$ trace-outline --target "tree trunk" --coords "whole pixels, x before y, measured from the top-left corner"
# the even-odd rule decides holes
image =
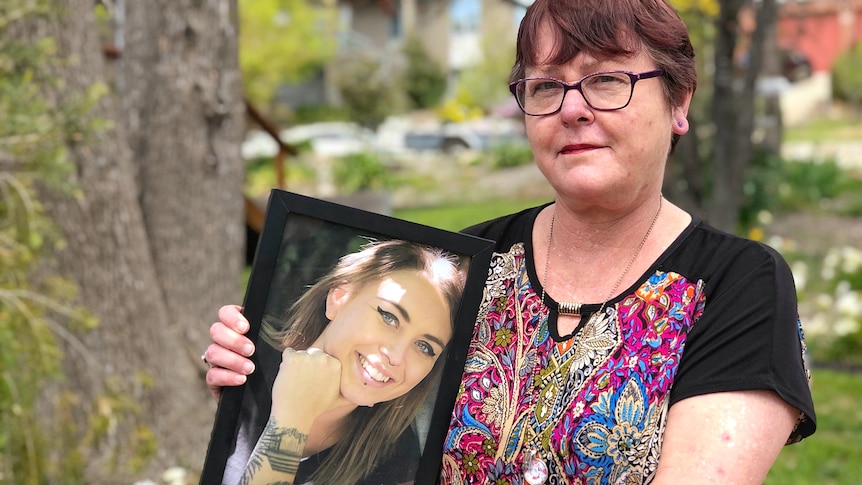
[[[69,138],[69,157],[76,167],[79,192],[71,197],[45,191],[46,207],[62,229],[68,246],[57,255],[60,273],[79,283],[81,304],[99,316],[100,326],[78,336],[86,351],[67,345],[64,362],[68,379],[63,388],[74,396],[74,419],[63,424],[85,444],[78,451],[87,465],[87,483],[128,483],[142,476],[157,479],[169,465],[200,470],[216,409],[203,383],[203,364],[197,359],[207,340],[207,330],[220,304],[238,301],[243,238],[242,207],[242,165],[239,153],[243,114],[236,48],[236,6],[233,0],[127,2],[126,48],[114,66],[105,63],[91,0],[67,0],[56,5],[50,18],[27,34],[32,40],[50,36],[56,39],[60,57],[70,59],[57,75],[64,83],[54,95],[58,104],[81,96],[98,83],[112,87],[85,121],[108,121],[108,127]],[[122,8],[122,0],[111,4]]]
[[[147,2],[127,1],[127,34],[124,52],[119,63],[118,75],[121,80],[124,120],[139,179],[140,201],[156,271],[172,326],[179,326],[186,349],[185,355],[196,363],[208,339],[208,325],[216,318],[215,311],[222,304],[239,301],[245,230],[243,223],[243,165],[240,155],[245,110],[241,94],[241,79],[238,65],[236,4],[231,0],[211,0],[200,2],[160,0]]]
[[[713,101],[713,117],[716,130],[715,137],[712,193],[709,210],[709,220],[719,228],[733,232],[736,228],[744,197],[744,184],[746,172],[750,164],[753,151],[752,133],[755,115],[755,84],[761,69],[765,33],[776,20],[777,8],[774,0],[763,0],[758,8],[755,27],[748,45],[747,60],[741,80],[735,74],[734,59],[739,33],[739,14],[745,2],[741,0],[721,0],[719,17],[716,22],[715,85]]]

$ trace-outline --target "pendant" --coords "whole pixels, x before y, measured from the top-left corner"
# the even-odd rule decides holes
[[[531,485],[539,485],[544,484],[547,480],[549,475],[547,466],[545,462],[539,458],[537,451],[531,447],[532,448],[524,452],[522,467],[523,476],[526,482]]]

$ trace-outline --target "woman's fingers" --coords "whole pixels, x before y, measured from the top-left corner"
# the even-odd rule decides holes
[[[210,325],[210,335],[213,343],[208,346],[201,358],[210,366],[206,376],[207,385],[214,397],[218,399],[221,394],[221,388],[225,386],[237,386],[245,383],[246,377],[254,371],[254,365],[247,357],[252,355],[255,350],[254,343],[244,335],[249,329],[249,323],[241,313],[241,307],[234,305],[227,305],[220,308],[218,313],[220,321]]]
[[[302,422],[310,421],[319,414],[331,407],[339,397],[341,362],[316,347],[298,351],[287,347],[282,354],[282,361],[273,390],[273,411],[296,419]]]
[[[219,320],[232,330],[240,334],[245,334],[249,329],[249,323],[242,314],[242,307],[235,305],[225,305],[220,308],[218,312]]]
[[[235,386],[244,384],[247,379],[247,375],[239,374],[230,370],[218,367],[212,367],[207,371],[206,378],[207,387],[209,388],[211,393],[216,400],[220,399],[222,387]]]
[[[255,349],[253,342],[244,335],[236,331],[222,321],[211,324],[210,334],[213,344],[209,347],[211,348],[215,345],[244,357],[250,356],[254,353]],[[222,365],[213,360],[214,356],[206,355],[208,362],[213,365]]]

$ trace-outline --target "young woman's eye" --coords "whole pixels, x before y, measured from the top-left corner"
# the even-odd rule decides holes
[[[398,325],[399,321],[395,315],[390,312],[384,310],[378,306],[377,311],[380,315],[383,321],[388,325],[394,326]]]
[[[423,341],[417,342],[417,347],[419,347],[420,351],[431,357],[436,356],[436,353],[432,345],[427,342]]]

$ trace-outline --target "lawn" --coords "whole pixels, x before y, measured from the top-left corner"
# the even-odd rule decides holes
[[[785,142],[804,141],[822,142],[825,141],[859,141],[862,137],[862,117],[857,118],[820,118],[812,120],[804,125],[786,128],[783,138]]]
[[[452,231],[458,231],[472,225],[541,204],[549,202],[548,198],[532,200],[501,200],[481,203],[423,208],[400,209],[395,211],[394,216],[405,220]]]
[[[764,483],[770,485],[843,485],[858,484],[862,475],[862,408],[859,403],[862,396],[862,373],[819,369],[814,369],[813,374],[813,383],[812,387],[817,417],[817,430],[815,434],[802,442],[787,447],[783,450]]]

